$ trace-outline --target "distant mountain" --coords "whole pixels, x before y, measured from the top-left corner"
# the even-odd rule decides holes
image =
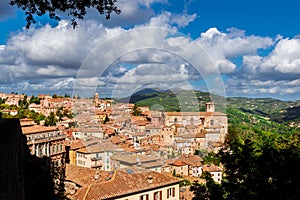
[[[117,102],[124,103],[135,103],[142,100],[150,98],[152,98],[158,95],[161,91],[157,89],[158,90],[150,88],[146,88],[146,89],[141,90],[133,94],[132,96],[119,99],[117,99]]]
[[[206,92],[203,92],[191,90],[164,90],[148,88],[142,90],[135,93],[132,96],[115,100],[118,102],[126,102],[133,103],[137,104],[141,106],[147,106],[151,107],[157,105],[161,105],[157,107],[163,107],[165,111],[199,111],[199,103],[201,105],[200,110],[204,110],[205,102],[210,102],[210,94]]]

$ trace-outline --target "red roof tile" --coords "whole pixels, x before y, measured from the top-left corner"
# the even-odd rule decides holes
[[[121,170],[117,171],[112,175],[111,179],[105,182],[92,184],[88,187],[85,187],[81,189],[74,195],[74,199],[80,200],[86,197],[86,200],[92,200],[109,199],[107,198],[113,199],[120,196],[146,190],[151,190],[165,185],[172,184],[177,184],[182,180],[178,178],[172,177],[165,174],[160,173],[152,171],[148,171],[135,169],[131,170]],[[152,179],[152,183],[147,180]]]

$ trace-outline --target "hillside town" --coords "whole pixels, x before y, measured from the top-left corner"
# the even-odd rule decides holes
[[[109,99],[100,99],[98,92],[91,99],[51,96],[42,94],[37,96],[38,101],[32,103],[32,98],[25,95],[0,93],[0,99],[11,108],[27,101],[28,110],[42,115],[46,118],[54,114],[56,123],[50,125],[41,120],[26,118],[20,119],[22,134],[27,138],[27,145],[31,154],[40,157],[49,157],[55,166],[65,166],[65,194],[70,199],[171,199],[191,199],[192,194],[180,187],[183,180],[195,181],[204,181],[200,178],[203,172],[208,172],[216,183],[221,183],[222,175],[222,167],[216,165],[203,163],[203,158],[195,152],[201,151],[216,152],[223,146],[228,129],[227,114],[215,111],[215,106],[213,102],[207,102],[205,112],[163,112],[150,110],[149,107],[139,106],[129,103],[119,103]],[[18,109],[1,109],[1,113],[12,118],[18,115]],[[59,113],[66,113],[66,115],[58,116]]]

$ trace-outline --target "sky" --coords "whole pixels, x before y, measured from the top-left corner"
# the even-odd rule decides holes
[[[172,90],[185,89],[192,89],[206,91],[228,97],[234,96],[245,97],[269,97],[287,101],[300,99],[300,14],[299,10],[300,2],[292,0],[254,0],[250,1],[230,0],[134,0],[119,0],[117,4],[121,10],[121,15],[112,15],[110,20],[106,20],[91,9],[83,21],[79,20],[77,29],[72,28],[70,19],[62,12],[60,21],[49,20],[47,16],[36,18],[37,23],[26,30],[24,12],[8,5],[8,0],[0,0],[0,92],[8,93],[15,92],[31,95],[44,94],[75,94],[90,95],[96,91],[100,92],[100,97],[114,97],[129,96],[134,92],[148,87]]]

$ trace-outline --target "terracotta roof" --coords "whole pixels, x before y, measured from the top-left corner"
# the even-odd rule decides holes
[[[165,115],[170,116],[200,116],[209,114],[211,113],[203,112],[164,112]]]
[[[206,165],[202,165],[204,166],[202,167],[203,171],[212,172],[222,172],[222,168],[218,166],[210,164],[208,165],[207,163]]]
[[[207,132],[206,130],[202,130],[204,131],[199,131],[201,132],[196,133],[195,138],[205,138],[205,136]]]
[[[85,187],[81,189],[74,195],[74,199],[79,200],[85,199],[88,200],[113,199],[124,195],[146,190],[152,190],[159,187],[172,184],[177,184],[183,180],[181,179],[169,176],[168,175],[152,171],[148,171],[135,169],[128,169],[126,170],[120,170],[115,172],[115,174],[110,178],[112,179],[105,182],[92,184],[88,187]],[[152,183],[148,180],[151,179]]]
[[[179,160],[193,167],[198,166],[202,166],[202,163],[200,163],[204,160],[199,156],[197,155],[185,154],[181,156],[178,160]]]
[[[92,145],[87,145],[83,148],[79,150],[78,151],[78,152],[83,153],[89,154],[92,153],[102,152],[107,151],[111,151],[117,148],[117,146],[113,144],[108,141],[107,142],[101,141],[103,142]]]
[[[186,163],[179,160],[177,160],[172,163],[171,164],[171,165],[176,166],[183,166],[188,165]]]
[[[131,121],[135,122],[138,121],[147,121],[145,117],[141,116],[131,116]]]
[[[71,181],[81,186],[87,186],[93,183],[102,182],[108,177],[110,177],[109,171],[102,171],[95,169],[87,168],[73,165],[67,164],[66,165],[65,173],[66,175],[66,180]],[[96,178],[95,180],[95,176],[97,176]]]
[[[202,116],[206,117],[211,116],[227,116],[226,114],[219,112],[165,112],[163,113],[167,116]]]
[[[74,150],[89,146],[98,144],[100,143],[100,139],[98,138],[90,138],[92,139],[84,140],[79,139],[75,142],[70,144],[70,149]]]
[[[138,120],[134,122],[139,126],[145,126],[150,123],[147,121],[142,120]]]
[[[124,140],[123,140],[118,136],[112,136],[110,139],[113,144],[119,144],[124,142]]]
[[[85,146],[81,140],[80,141],[73,143],[72,143],[68,146],[70,146],[70,149],[76,149],[83,148]]]
[[[22,130],[23,134],[32,134],[36,133],[49,132],[56,131],[58,130],[57,127],[53,126],[49,127],[39,125],[36,125],[32,126],[22,127]]]
[[[110,158],[116,160],[126,163],[134,164],[138,164],[138,159],[141,163],[148,162],[154,162],[159,160],[161,159],[154,157],[156,156],[146,155],[122,155],[124,156],[114,157]]]

